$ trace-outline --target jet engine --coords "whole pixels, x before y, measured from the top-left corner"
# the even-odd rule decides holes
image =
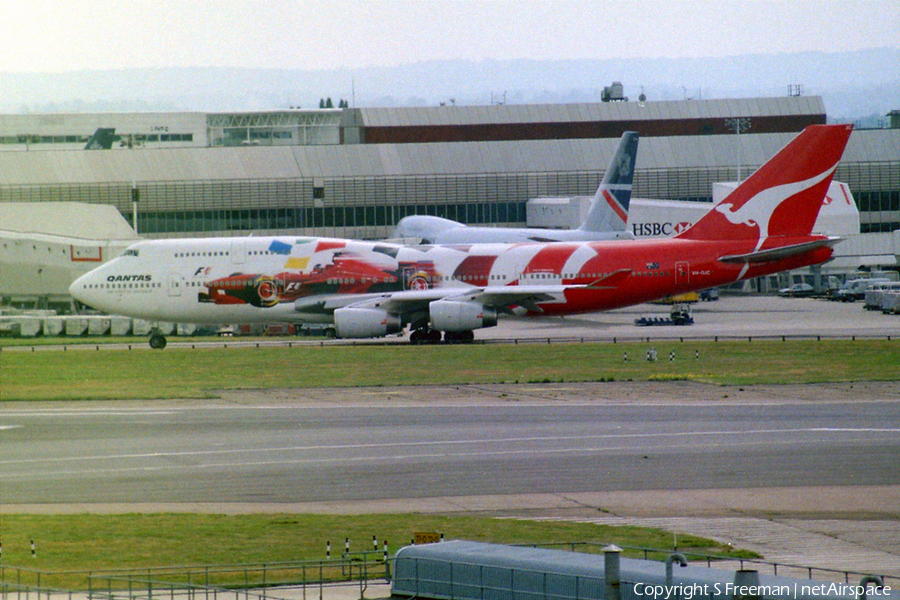
[[[429,310],[432,329],[448,332],[457,332],[495,326],[497,322],[497,313],[495,309],[476,302],[470,301],[437,300],[429,303]]]
[[[334,311],[334,324],[337,337],[344,338],[359,338],[380,337],[400,332],[402,328],[402,323],[397,315],[390,314],[381,309],[374,308],[344,307]]]

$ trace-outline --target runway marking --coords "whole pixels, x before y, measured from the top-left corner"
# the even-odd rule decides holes
[[[178,414],[179,410],[143,409],[132,409],[134,410],[122,409],[117,410],[103,409],[63,410],[48,409],[42,410],[11,412],[4,411],[0,412],[0,417],[49,417],[72,416],[130,416],[134,415],[143,416],[152,416]]]
[[[762,434],[805,433],[900,433],[900,428],[801,428],[797,429],[765,429],[740,431],[734,430],[658,433],[611,434],[568,436],[516,437],[464,440],[438,440],[360,444],[347,444],[292,446],[276,448],[245,448],[180,452],[156,452],[137,454],[121,454],[1,460],[0,465],[7,466],[33,464],[72,463],[92,461],[140,459],[174,459],[191,457],[288,452],[362,450],[446,446],[487,445],[611,439],[683,438],[701,436],[758,436]],[[337,462],[360,462],[376,460],[404,460],[443,457],[498,456],[520,454],[537,455],[541,454],[586,453],[605,451],[638,450],[634,446],[609,446],[550,448],[529,448],[498,450],[481,450],[466,452],[444,452],[409,454],[350,456],[319,458],[299,458],[270,461],[260,461],[127,467],[77,471],[78,474],[224,467]],[[764,445],[800,443],[800,439],[780,441],[757,439],[739,445]],[[76,473],[69,469],[65,471],[34,473],[35,476]],[[722,443],[705,443],[693,448],[721,447]],[[672,445],[658,446],[640,447],[641,451],[658,448],[672,449]],[[28,473],[2,473],[4,477],[28,476]]]
[[[33,477],[39,479],[54,476],[90,475],[116,473],[143,473],[167,471],[197,471],[201,470],[242,467],[259,467],[283,465],[306,465],[336,463],[364,463],[389,459],[397,461],[438,458],[462,458],[546,454],[570,454],[578,452],[618,451],[633,450],[633,446],[615,446],[576,448],[544,449],[537,451],[532,449],[510,450],[454,452],[437,452],[386,456],[372,455],[340,457],[302,458],[235,462],[214,462],[191,465],[185,464],[87,469],[75,471],[69,469],[57,471],[45,471],[34,473],[2,473],[5,479]],[[743,443],[744,446],[773,446],[771,441],[758,440]],[[698,448],[715,448],[717,444],[701,444]],[[778,442],[785,445],[790,442]]]

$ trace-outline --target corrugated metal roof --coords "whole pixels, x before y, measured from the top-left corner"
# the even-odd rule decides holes
[[[884,129],[880,130],[857,131],[852,134],[845,150],[843,161],[850,162],[871,162],[896,161],[900,156],[900,129]]]
[[[0,185],[79,184],[143,181],[168,181],[228,179],[275,179],[297,176],[297,166],[289,147],[269,147],[265,148],[209,148],[115,151],[54,151],[0,152]]]
[[[618,139],[566,139],[521,141],[449,143],[445,144],[351,145],[111,151],[54,151],[0,152],[0,185],[50,185],[213,180],[404,176],[418,176],[479,173],[518,173],[560,171],[601,171],[605,169],[618,143]],[[640,140],[636,169],[655,169],[735,166],[738,160],[736,135],[647,137]],[[852,133],[842,163],[899,161],[900,157],[900,130],[865,130]],[[791,140],[795,134],[773,133],[740,135],[740,162],[744,165],[761,165]]]
[[[603,555],[462,541],[403,547],[396,555],[392,583],[392,593],[427,598],[447,598],[479,600],[488,597],[498,600],[510,600],[516,598],[544,598],[549,592],[555,597],[577,600],[602,598],[605,594],[605,559]],[[690,591],[710,600],[725,600],[740,594],[728,585],[757,585],[760,598],[802,598],[806,600],[821,598],[856,599],[855,586],[831,586],[826,582],[809,579],[798,579],[755,572],[742,571],[743,578],[738,579],[736,570],[716,569],[690,565],[675,567],[670,585],[679,586],[674,593]],[[622,598],[654,597],[649,586],[666,586],[665,562],[619,558],[619,572]],[[900,592],[885,587],[884,598],[900,599]]]
[[[499,600],[552,591],[572,599],[601,597],[603,585],[602,556],[460,541],[402,548],[396,555],[392,583],[392,594],[413,594],[425,598],[481,599],[485,597],[485,590],[489,590],[489,597]],[[551,590],[546,589],[548,573],[551,578]]]
[[[678,101],[591,103],[575,104],[473,106],[416,107],[412,108],[371,108],[359,109],[361,125],[369,127],[523,123],[659,119],[678,119],[711,117],[750,116],[825,114],[824,103],[819,96],[802,97],[749,98]]]

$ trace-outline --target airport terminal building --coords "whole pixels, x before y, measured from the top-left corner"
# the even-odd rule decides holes
[[[144,237],[288,234],[375,239],[386,238],[400,218],[414,214],[436,215],[468,224],[528,226],[527,203],[534,198],[592,196],[624,130],[633,130],[641,134],[632,196],[663,200],[712,201],[714,183],[744,177],[774,154],[806,126],[828,121],[821,97],[790,96],[773,98],[539,105],[462,106],[263,111],[250,113],[163,113],[0,115],[0,203],[14,203],[27,212],[28,203],[71,202],[113,206]],[[886,234],[900,229],[900,129],[854,130],[834,179],[848,184],[860,212],[860,232]],[[107,131],[107,143],[98,149],[90,140],[97,130]],[[46,229],[46,223],[34,223],[34,233]]]

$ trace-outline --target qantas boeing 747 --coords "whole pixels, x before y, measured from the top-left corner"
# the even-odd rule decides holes
[[[671,239],[576,242],[404,246],[378,242],[292,236],[155,240],[135,243],[121,256],[77,279],[69,290],[82,303],[105,312],[156,321],[216,324],[262,322],[329,323],[339,338],[381,337],[410,329],[410,342],[471,341],[474,330],[495,325],[499,315],[563,315],[612,309],[829,261],[836,239],[811,232],[852,128],[844,125],[810,125],[688,230]],[[155,331],[150,340],[152,347],[165,347],[165,338]]]

